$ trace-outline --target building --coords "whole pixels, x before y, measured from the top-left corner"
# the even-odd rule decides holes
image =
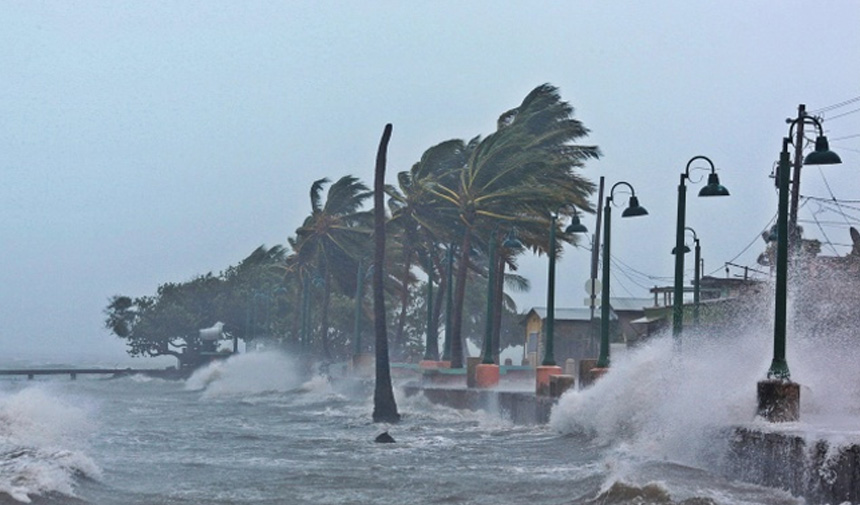
[[[574,308],[556,308],[554,314],[553,349],[556,363],[562,364],[568,359],[578,360],[589,358],[596,358],[599,348],[600,316],[600,307],[595,307],[593,319],[590,307],[578,307]],[[610,342],[634,343],[643,337],[645,330],[632,322],[645,316],[645,307],[650,307],[654,302],[649,298],[611,298],[610,303]],[[539,365],[545,354],[545,324],[548,313],[546,307],[534,307],[525,314],[522,323],[525,328],[523,363],[533,366]]]

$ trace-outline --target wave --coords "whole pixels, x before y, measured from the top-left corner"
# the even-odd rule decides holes
[[[196,371],[185,381],[185,390],[203,391],[203,397],[207,399],[248,395],[257,395],[275,392],[289,392],[303,386],[298,362],[287,355],[276,351],[261,351],[235,355],[225,360],[214,362]]]
[[[13,393],[0,393],[0,496],[5,495],[18,502],[30,503],[33,497],[61,494],[73,498],[77,478],[98,478],[101,474],[99,467],[84,451],[81,445],[92,433],[94,429],[86,409],[40,387],[32,387]]]

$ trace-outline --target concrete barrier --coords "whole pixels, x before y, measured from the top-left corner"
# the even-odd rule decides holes
[[[804,498],[810,503],[860,503],[860,447],[857,443],[834,447],[825,440],[809,441],[798,435],[773,432],[766,432],[745,428],[736,428],[731,435],[730,449],[724,474],[730,478],[765,486],[782,489]]]
[[[471,388],[477,387],[477,367],[481,362],[482,358],[478,357],[467,357],[466,360],[466,387]]]
[[[550,376],[549,391],[549,396],[555,399],[560,397],[569,389],[573,388],[575,384],[575,379],[573,375],[561,374],[563,375],[554,375]]]
[[[413,383],[401,386],[407,396],[422,394],[431,402],[457,409],[475,410],[482,410],[497,414],[501,417],[519,425],[525,425],[544,424],[548,422],[554,400],[548,397],[537,397],[533,392],[515,391],[502,391],[487,389],[446,388],[442,387],[424,386]]]

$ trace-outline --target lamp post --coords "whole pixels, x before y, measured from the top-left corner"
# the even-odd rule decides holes
[[[434,281],[433,268],[433,263],[428,254],[427,265],[427,276],[428,274],[426,302],[427,312],[426,335],[425,353],[422,364],[427,367],[436,367],[439,356],[438,347],[438,334],[436,320],[434,316],[433,297],[433,285]]]
[[[358,375],[363,376],[369,376],[372,372],[373,357],[372,353],[362,352],[361,333],[361,312],[362,302],[364,295],[364,281],[373,272],[374,264],[370,264],[365,270],[363,258],[359,258],[357,266],[356,283],[356,290],[354,312],[354,342],[353,367],[353,372]]]
[[[676,241],[676,251],[683,250],[684,244],[686,189],[685,181],[690,179],[690,167],[696,160],[705,160],[710,166],[710,172],[707,185],[699,191],[699,197],[722,196],[729,196],[729,191],[721,185],[713,163],[710,159],[704,156],[695,156],[688,161],[685,171],[680,176],[680,182],[678,188],[678,199]],[[675,255],[675,265],[673,299],[673,335],[676,339],[680,338],[683,326],[683,289],[684,253]]]
[[[453,299],[453,270],[454,248],[453,244],[449,244],[446,251],[446,267],[445,316],[445,331],[442,360],[439,366],[446,367],[450,367],[451,358]]]
[[[488,283],[485,334],[482,359],[476,370],[476,385],[480,388],[487,388],[496,386],[499,382],[500,374],[499,366],[493,360],[493,331],[495,302],[494,304],[495,282],[496,246],[498,225],[490,235],[488,250]],[[513,249],[522,247],[521,243],[509,232],[502,247]]]
[[[549,395],[549,387],[550,376],[560,374],[562,370],[556,363],[554,355],[554,325],[555,303],[555,273],[556,251],[556,231],[558,215],[563,207],[551,214],[548,254],[549,264],[548,268],[547,311],[545,326],[544,356],[540,366],[536,367],[536,394],[541,395]],[[587,229],[581,222],[574,206],[570,225],[565,229],[565,233],[587,233]]]
[[[605,200],[603,220],[604,225],[603,236],[602,292],[601,305],[600,349],[597,363],[593,372],[598,375],[603,374],[610,365],[609,334],[610,302],[610,288],[611,210],[615,189],[620,185],[624,185],[630,189],[631,194],[627,208],[622,212],[621,217],[634,217],[647,215],[648,211],[644,207],[640,206],[633,187],[627,182],[622,181],[614,184]]]
[[[363,261],[360,257],[357,264],[356,287],[354,314],[354,356],[357,356],[361,351],[361,306],[363,291],[364,272],[363,271]]]
[[[695,262],[694,279],[694,325],[698,327],[700,320],[700,293],[701,271],[701,251],[700,242],[694,230],[688,227],[687,230],[692,231],[694,237],[695,251],[694,258]]]
[[[548,277],[547,304],[547,312],[545,328],[545,336],[544,355],[541,366],[556,366],[554,354],[554,319],[555,297],[555,273],[556,251],[556,225],[558,212],[551,215],[549,248],[548,253],[549,258]],[[575,210],[571,224],[566,228],[565,233],[587,233],[587,228],[582,224],[578,215]]]
[[[814,151],[806,156],[803,163],[807,165],[821,165],[838,164],[842,162],[837,154],[831,151],[821,124],[815,117],[804,116],[791,122],[789,137],[784,137],[777,170],[778,206],[776,238],[777,242],[773,360],[767,374],[767,380],[758,382],[758,414],[768,420],[777,422],[788,421],[795,421],[799,419],[799,384],[791,382],[789,369],[786,358],[787,296],[787,286],[789,243],[789,177],[790,163],[788,147],[791,142],[790,137],[792,128],[799,122],[809,120],[817,126],[819,132]]]
[[[694,259],[695,263],[694,278],[693,284],[694,290],[694,311],[693,315],[694,319],[694,324],[698,326],[699,322],[700,287],[700,275],[701,253],[700,242],[694,229],[690,227],[685,227],[685,231],[690,231],[693,235],[695,247],[695,255]],[[689,247],[685,244],[682,249],[682,255],[690,252]],[[677,246],[672,248],[672,255],[677,254]]]

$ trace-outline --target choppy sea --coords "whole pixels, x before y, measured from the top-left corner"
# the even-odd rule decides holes
[[[548,426],[516,426],[493,413],[461,411],[430,404],[421,397],[396,396],[403,421],[391,426],[371,423],[372,391],[343,391],[322,377],[300,380],[294,359],[274,352],[242,354],[200,370],[185,382],[136,377],[110,379],[87,376],[0,380],[0,503],[161,505],[165,504],[503,504],[536,505],[587,504],[803,504],[788,493],[722,478],[719,468],[726,425],[753,423],[754,383],[761,373],[759,357],[746,364],[737,354],[725,359],[735,364],[731,374],[708,346],[686,348],[686,359],[669,359],[671,343],[660,342],[613,360],[613,371],[591,389],[566,394],[555,408]],[[375,437],[386,430],[397,440],[395,444],[374,444]],[[803,407],[812,417],[822,412],[813,399]]]

